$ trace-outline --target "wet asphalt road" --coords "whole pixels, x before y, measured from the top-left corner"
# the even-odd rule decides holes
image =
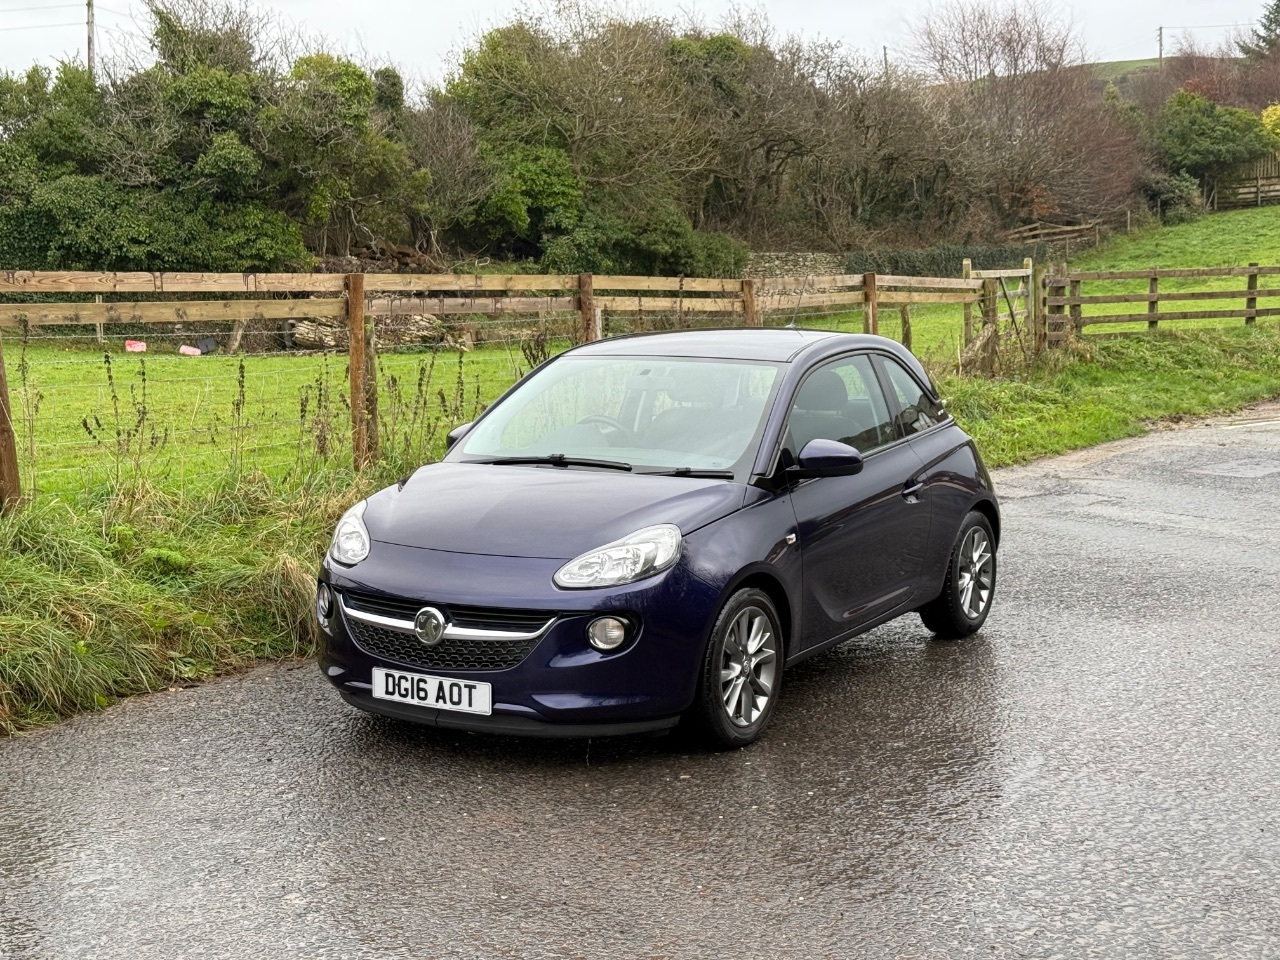
[[[1280,407],[1270,417],[1158,434],[998,474],[1006,521],[998,607],[980,636],[957,645],[934,644],[911,616],[790,672],[777,720],[762,742],[737,754],[701,755],[676,738],[578,742],[515,741],[408,728],[347,709],[310,665],[277,667],[191,690],[141,699],[0,746],[0,958],[339,957],[1280,957]]]

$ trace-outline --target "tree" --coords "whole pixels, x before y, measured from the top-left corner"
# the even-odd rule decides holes
[[[1257,25],[1250,33],[1248,38],[1238,41],[1237,45],[1241,54],[1247,58],[1256,60],[1269,58],[1280,46],[1280,0],[1270,0],[1259,20]]]

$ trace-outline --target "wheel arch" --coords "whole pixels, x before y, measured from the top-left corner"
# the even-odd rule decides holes
[[[999,510],[992,500],[983,498],[972,505],[971,510],[983,514],[991,525],[994,541],[994,546],[998,549],[1001,538],[1001,524]]]
[[[781,579],[768,569],[756,567],[743,571],[732,581],[721,597],[721,608],[738,590],[750,588],[758,589],[767,594],[776,608],[783,634],[784,660],[791,655],[793,640],[796,635],[796,626],[793,615],[797,609]]]

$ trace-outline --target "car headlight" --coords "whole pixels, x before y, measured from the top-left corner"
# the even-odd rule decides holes
[[[336,561],[345,565],[353,565],[365,559],[369,555],[371,540],[363,519],[367,501],[361,501],[347,511],[337,525],[330,548],[330,556]]]
[[[633,582],[658,573],[673,565],[679,554],[682,534],[674,524],[660,524],[642,529],[627,537],[585,553],[564,565],[554,576],[555,585],[565,588],[588,588],[620,585]]]

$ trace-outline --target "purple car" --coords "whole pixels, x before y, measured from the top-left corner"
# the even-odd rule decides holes
[[[902,346],[884,338],[788,329],[738,329],[619,337],[575,348],[541,365],[490,406],[481,418],[452,432],[446,457],[355,505],[339,522],[318,583],[319,666],[349,704],[374,713],[448,728],[539,736],[595,736],[661,730],[687,720],[720,747],[745,746],[770,723],[789,666],[902,614],[917,611],[928,629],[944,639],[968,635],[982,627],[994,597],[1000,517],[989,477],[972,440],[949,416],[922,366]]]

